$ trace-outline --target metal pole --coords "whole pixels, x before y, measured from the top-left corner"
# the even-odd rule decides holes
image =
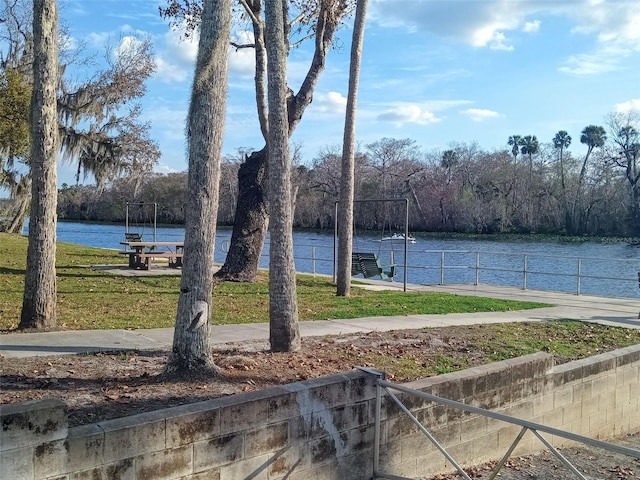
[[[408,199],[405,198],[405,231],[404,254],[404,284],[403,291],[405,292],[407,291],[408,275],[408,237],[409,233],[408,231],[409,211],[408,213],[409,206]]]
[[[444,272],[445,256],[445,252],[444,249],[441,253],[441,266],[440,271],[441,269],[440,281],[440,285],[444,285]]]
[[[479,284],[479,276],[480,262],[479,258],[480,254],[479,252],[476,252],[476,258],[475,277],[475,286],[478,286]]]
[[[129,202],[127,202],[126,205],[126,212],[125,229],[125,233],[128,233],[129,231]]]
[[[334,230],[333,253],[333,267],[332,265],[333,273],[333,284],[337,283],[337,272],[336,261],[337,257],[338,229],[338,203],[340,202],[335,202],[334,223]]]
[[[523,290],[527,290],[527,268],[528,256],[525,254],[523,258]]]
[[[158,203],[154,202],[154,235],[153,233],[154,238],[154,242],[158,241],[157,240],[157,204]]]
[[[312,256],[312,272],[315,277],[316,271],[316,267],[315,250],[315,246],[312,246],[311,254]]]
[[[579,296],[580,295],[581,285],[581,258],[578,258],[577,275],[577,290],[576,294]]]

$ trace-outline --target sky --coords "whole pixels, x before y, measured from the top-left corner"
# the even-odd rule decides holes
[[[604,125],[607,114],[640,110],[640,0],[369,0],[358,100],[356,138],[361,147],[385,137],[414,140],[423,151],[444,150],[454,142],[476,143],[484,150],[505,149],[510,135],[536,135],[540,142],[550,142],[557,131],[565,130],[574,138],[570,151],[580,154],[579,134],[586,125]],[[153,41],[157,70],[147,85],[147,93],[141,101],[144,120],[152,123],[151,136],[159,145],[162,155],[156,170],[162,173],[186,171],[187,166],[184,130],[198,41],[185,41],[182,34],[159,16],[158,6],[165,6],[168,0],[59,0],[61,20],[69,29],[71,44],[83,44],[98,57],[108,47],[147,36]],[[336,47],[329,53],[325,70],[315,90],[314,98],[291,140],[302,146],[302,162],[310,164],[323,148],[341,146],[348,81],[351,34],[351,22],[338,32]],[[263,141],[258,127],[253,86],[253,55],[250,50],[229,50],[229,91],[223,153],[232,156],[240,149],[263,147]],[[291,89],[297,91],[310,63],[311,44],[291,51],[288,74]],[[74,184],[75,167],[66,165],[59,168],[59,183]],[[232,33],[234,40],[245,41],[252,37],[245,24],[237,24]]]

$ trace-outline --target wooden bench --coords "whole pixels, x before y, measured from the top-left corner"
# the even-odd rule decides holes
[[[171,268],[182,268],[182,260],[183,254],[169,251],[162,251],[141,253],[134,250],[126,250],[119,253],[129,255],[129,268],[147,270],[151,268],[153,259],[158,258],[168,258],[168,266]]]
[[[395,264],[391,265],[382,266],[377,256],[374,253],[352,252],[352,275],[357,275],[361,274],[366,278],[370,278],[378,276],[383,280],[387,280],[396,276],[396,268]]]

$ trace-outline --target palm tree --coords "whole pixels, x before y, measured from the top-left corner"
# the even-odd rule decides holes
[[[454,167],[459,164],[460,161],[458,152],[454,150],[447,150],[443,152],[440,164],[443,168],[449,171]]]
[[[338,226],[339,226],[338,249],[337,296],[349,296],[350,291],[351,275],[353,224],[355,149],[355,132],[357,96],[365,26],[366,13],[368,0],[358,0],[356,10],[352,40],[350,70],[343,146],[342,161]]]
[[[584,128],[581,134],[580,143],[587,145],[588,149],[583,161],[578,180],[578,191],[580,190],[586,171],[587,162],[592,152],[595,148],[600,148],[604,146],[606,139],[606,134],[605,129],[601,126],[590,125]]]
[[[565,148],[568,148],[571,143],[571,136],[566,131],[562,130],[557,132],[553,139],[554,148],[559,150],[559,157],[561,181],[561,185],[563,197],[563,202],[565,213],[565,226],[569,229],[570,221],[570,217],[568,209],[568,203],[565,178],[563,153]]]
[[[271,351],[296,351],[300,349],[301,343],[298,322],[298,312],[295,268],[293,254],[292,210],[291,193],[291,170],[289,150],[289,120],[287,106],[289,91],[287,85],[287,57],[289,44],[283,12],[286,12],[284,0],[265,0],[265,11],[266,35],[271,41],[266,44],[267,53],[268,101],[268,149],[269,167],[268,171],[269,201],[270,262],[269,267],[269,297],[270,341]]]
[[[32,181],[29,237],[23,301],[19,329],[48,329],[56,326],[56,297],[57,293],[55,264],[56,254],[57,163],[57,154],[59,150],[59,141],[57,115],[58,57],[58,16],[56,0],[34,0],[33,9],[33,86],[31,106],[31,161]]]
[[[606,139],[606,134],[605,129],[601,126],[590,125],[582,129],[580,143],[587,145],[588,149],[583,160],[580,172],[578,177],[575,195],[573,201],[571,212],[572,220],[572,233],[578,233],[581,222],[581,218],[578,214],[578,206],[581,200],[581,193],[582,187],[586,173],[587,164],[591,154],[595,148],[600,148],[604,146]]]
[[[518,135],[514,135],[509,137],[508,141],[508,145],[513,147],[512,148],[511,152],[514,158],[514,162],[517,162],[517,157],[520,152],[521,141],[522,137]]]
[[[565,185],[564,177],[563,158],[563,154],[564,150],[570,146],[572,140],[570,135],[566,131],[562,130],[557,132],[553,139],[554,148],[559,150],[559,157],[563,190]]]
[[[168,372],[200,371],[211,372],[215,369],[209,346],[209,321],[211,313],[213,275],[214,271],[213,259],[218,205],[219,182],[227,93],[227,59],[230,36],[232,0],[204,0],[201,28],[196,66],[188,117],[188,150],[189,154],[188,189],[185,223],[185,252],[172,350],[167,368]]]
[[[539,153],[539,144],[536,135],[528,135],[523,137],[520,141],[521,149],[521,153],[524,155],[528,155],[529,159],[529,176],[531,181],[532,173],[532,155]]]

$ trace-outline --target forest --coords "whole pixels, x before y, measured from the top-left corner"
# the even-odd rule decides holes
[[[640,201],[637,118],[628,115],[612,114],[608,119],[609,128],[589,125],[580,133],[580,142],[588,148],[583,157],[574,156],[569,149],[572,137],[562,130],[548,143],[539,142],[535,136],[511,136],[505,143],[505,150],[486,151],[476,144],[452,144],[444,151],[423,151],[414,139],[383,138],[360,149],[356,154],[355,181],[355,199],[409,198],[409,227],[411,231],[470,233],[534,233],[589,236],[636,236],[640,234],[638,213]],[[118,178],[101,187],[79,185],[73,186],[63,185],[59,191],[58,216],[59,220],[125,222],[126,203],[158,203],[157,222],[163,224],[183,224],[187,191],[187,172],[149,175],[144,179]],[[333,229],[336,203],[339,196],[341,150],[340,146],[326,146],[306,165],[299,161],[301,149],[300,145],[293,150],[292,189],[295,228]],[[220,197],[217,222],[221,225],[233,225],[238,188],[238,170],[246,152],[239,151],[237,155],[224,157],[221,168]],[[399,230],[403,225],[402,205],[371,203],[356,204],[355,228],[365,230]],[[150,210],[131,208],[131,221],[149,222]]]

